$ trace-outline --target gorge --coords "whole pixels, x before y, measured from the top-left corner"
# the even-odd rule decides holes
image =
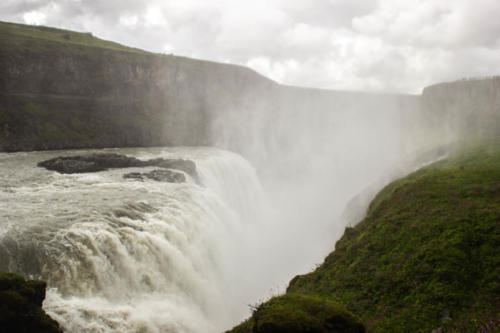
[[[500,130],[500,77],[437,84],[424,89],[421,95],[384,94],[319,90],[280,85],[247,68],[168,55],[154,54],[98,39],[87,33],[0,22],[0,152],[1,166],[0,269],[48,281],[48,290],[44,308],[67,332],[217,332],[228,329],[249,314],[249,306],[272,294],[272,287],[281,290],[294,275],[307,273],[333,249],[333,243],[342,236],[345,228],[362,220],[374,195],[389,182],[450,154],[456,142],[481,140],[497,136]],[[35,167],[45,159],[102,152],[128,155],[144,161],[154,159],[185,159],[195,162],[200,182],[184,171],[186,182],[177,184],[125,179],[114,169],[88,174],[62,175]]]

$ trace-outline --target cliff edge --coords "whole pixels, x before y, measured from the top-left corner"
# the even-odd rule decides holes
[[[254,99],[254,94],[265,91],[273,82],[244,67],[151,53],[95,38],[89,33],[81,33],[40,26],[32,26],[0,22],[0,151],[41,150],[47,149],[179,145],[207,145],[212,143],[210,137],[211,113],[230,109]]]

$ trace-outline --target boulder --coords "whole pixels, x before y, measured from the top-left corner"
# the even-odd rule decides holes
[[[10,273],[0,273],[0,332],[26,332],[49,333],[60,333],[63,331],[59,328],[59,324],[47,315],[42,308],[42,304],[45,297],[46,287],[46,283],[43,281],[26,280],[22,277],[16,274]]]
[[[148,160],[140,160],[134,157],[130,157],[125,155],[110,153],[96,153],[94,154],[59,157],[54,158],[40,162],[36,165],[43,168],[65,174],[82,173],[104,171],[113,168],[148,167],[152,166],[167,169],[181,170],[192,177],[196,180],[198,179],[196,168],[196,164],[192,160],[176,159],[169,159],[159,158]],[[146,177],[153,179],[157,178],[166,179],[175,179],[175,182],[179,182],[182,177],[171,174],[167,177],[167,173],[162,171],[161,173],[156,173]],[[139,173],[130,173],[124,178],[133,178],[140,179]]]
[[[112,168],[118,168],[137,167],[142,166],[143,161],[124,155],[108,153],[100,153],[96,154],[77,156],[58,157],[44,161],[38,163],[38,166],[61,173],[65,173],[69,174],[74,173],[81,173],[103,171]]]

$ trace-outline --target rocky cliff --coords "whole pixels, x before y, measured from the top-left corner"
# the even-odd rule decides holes
[[[492,77],[490,78],[465,80],[448,83],[442,83],[427,87],[423,91],[421,99],[422,105],[421,109],[423,117],[426,119],[430,129],[435,132],[438,132],[448,140],[453,141],[462,138],[482,139],[497,135],[500,131],[500,77]]]
[[[299,150],[325,142],[324,134],[363,122],[383,129],[376,136],[385,135],[388,126],[401,132],[385,140],[397,143],[402,151],[419,149],[454,139],[464,134],[477,133],[490,134],[500,129],[500,79],[473,80],[427,87],[421,96],[332,91],[291,87],[278,84],[245,67],[151,53],[95,38],[89,33],[80,33],[57,29],[0,22],[0,151],[9,151],[101,147],[192,145],[215,145],[241,153],[254,162],[260,156],[286,151],[285,157],[294,153],[286,148],[292,144],[303,143]]]
[[[274,84],[270,81],[246,68],[145,52],[95,38],[91,35],[43,27],[37,27],[5,23],[0,23],[0,150],[8,151],[90,147],[176,145],[189,145],[210,144],[210,112],[238,106]]]
[[[402,104],[414,104],[412,96],[404,96],[338,92],[282,86],[244,67],[150,53],[94,38],[91,34],[74,32],[45,27],[0,23],[0,151],[9,151],[93,147],[175,145],[218,145],[240,151],[253,139],[273,141],[281,144],[288,140],[290,131],[298,132],[305,122],[311,125],[323,123],[322,114],[343,111],[367,109],[382,105],[386,109],[399,109]],[[299,120],[290,124],[293,119]]]

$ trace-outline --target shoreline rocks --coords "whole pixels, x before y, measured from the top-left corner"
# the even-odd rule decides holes
[[[0,272],[0,331],[5,332],[26,332],[49,333],[62,333],[58,323],[45,313],[42,308],[42,304],[45,297],[47,284],[43,281],[26,280],[21,276],[16,274]]]

